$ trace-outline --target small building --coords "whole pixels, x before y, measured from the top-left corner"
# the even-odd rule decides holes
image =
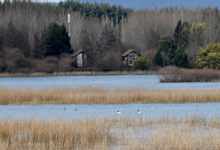
[[[123,66],[125,67],[129,67],[133,66],[134,62],[134,60],[135,60],[137,56],[141,56],[141,54],[140,54],[134,50],[132,49],[131,49],[127,51],[120,56],[122,56]]]
[[[72,56],[73,58],[76,57],[77,65],[79,67],[86,67],[88,64],[89,60],[89,56],[87,55],[88,54],[83,51],[83,50],[79,50],[75,52]]]

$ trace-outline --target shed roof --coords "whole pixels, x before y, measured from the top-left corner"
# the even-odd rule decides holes
[[[131,51],[132,53],[133,49],[131,49],[127,51],[120,56],[127,56]]]
[[[78,54],[84,51],[81,49],[79,50],[74,53],[73,53],[72,57],[74,57]]]
[[[140,55],[139,53],[135,51],[133,50],[135,49],[131,49],[127,51],[120,56],[124,57],[131,53],[132,51],[133,53],[133,51],[139,54]]]

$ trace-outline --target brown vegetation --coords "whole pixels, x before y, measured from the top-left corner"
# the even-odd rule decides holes
[[[60,119],[47,121],[39,119],[27,119],[23,120],[13,119],[6,119],[0,118],[0,147],[2,150],[13,149],[31,149],[35,150],[40,149],[44,150],[55,149],[98,149],[102,150],[107,149],[125,149],[138,150],[163,149],[167,150],[172,149],[219,149],[220,145],[220,122],[219,118],[212,118],[208,121],[203,116],[195,115],[188,115],[181,117],[162,117],[158,119],[146,118],[145,119],[138,117],[133,118],[129,117],[120,117],[89,119],[87,118],[69,121]]]
[[[115,136],[111,133],[110,128],[110,122],[103,120],[87,119],[83,119],[75,121],[66,121],[62,120],[48,121],[39,120],[35,119],[31,120],[25,119],[27,120],[16,120],[0,119],[0,146],[1,150],[8,149],[52,149],[85,149],[89,147],[95,149],[103,146],[106,147],[115,142]]]
[[[206,70],[192,69],[188,69],[178,68],[174,66],[169,66],[164,68],[163,68],[159,70],[159,75],[161,83],[162,82],[207,82],[216,81],[220,81],[220,71],[218,70],[204,69]]]
[[[206,89],[202,90],[178,89],[179,90],[171,89],[166,90],[152,89],[138,89],[134,88],[122,89],[117,88],[113,89],[108,89],[100,87],[96,88],[86,87],[81,87],[83,88],[77,87],[79,88],[57,88],[35,89],[12,89],[0,88],[0,104],[3,105],[13,104],[17,105],[24,104],[117,104],[140,103],[189,103],[193,102],[197,103],[204,102],[220,102],[220,89]]]

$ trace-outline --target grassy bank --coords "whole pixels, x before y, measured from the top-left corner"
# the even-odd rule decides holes
[[[87,75],[147,75],[158,74],[158,71],[111,71],[107,72],[95,71],[76,71],[72,72],[62,72],[46,73],[41,72],[35,73],[25,73],[27,74],[23,73],[0,73],[0,77],[4,77],[19,76],[70,76]]]
[[[89,119],[84,119],[67,121],[59,119],[59,120],[44,121],[39,119],[26,120],[4,119],[0,118],[0,150],[17,149],[30,149],[35,150],[40,149],[44,150],[74,149],[84,149],[89,150],[98,149],[102,150],[109,149],[123,149],[138,150],[163,149],[167,150],[174,149],[220,149],[220,118],[213,118],[209,121],[202,117],[194,115],[188,115],[188,116],[177,118],[163,117],[159,119],[145,118],[147,119],[140,119],[140,117],[133,118],[127,117],[128,118],[121,117]]]
[[[202,90],[194,89],[169,89],[165,90],[155,89],[137,89],[133,88],[121,89],[117,88],[113,89],[108,89],[100,87],[95,88],[87,87],[81,87],[76,88],[57,88],[35,89],[14,89],[0,88],[0,104],[3,105],[16,104],[14,105],[27,104],[34,104],[32,105],[39,104],[118,104],[141,103],[190,103],[195,102],[193,103],[208,102],[220,102],[220,89],[206,89]]]

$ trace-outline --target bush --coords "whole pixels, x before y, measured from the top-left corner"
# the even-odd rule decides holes
[[[173,66],[169,66],[159,70],[159,77],[161,82],[207,82],[220,80],[220,71],[209,69],[205,70],[191,69],[186,69],[180,68]]]
[[[147,58],[146,60],[144,56],[137,57],[139,56],[137,56],[134,62],[134,66],[136,69],[143,70],[147,70],[148,69],[148,65],[149,61]]]
[[[77,60],[75,58],[70,62],[70,66],[74,67],[75,69],[77,66]]]
[[[205,69],[220,69],[220,44],[218,43],[214,43],[216,44],[209,44],[206,49],[201,49],[198,54],[197,61],[195,62],[198,66],[199,67]]]

